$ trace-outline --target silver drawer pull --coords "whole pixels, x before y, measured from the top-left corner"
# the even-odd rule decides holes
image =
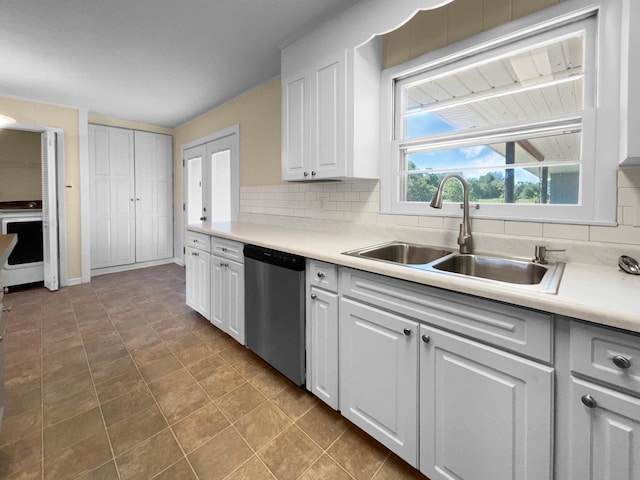
[[[614,364],[618,367],[622,369],[627,369],[631,366],[631,362],[628,358],[621,355],[615,355],[612,360]]]
[[[581,398],[582,403],[587,407],[592,409],[597,407],[597,403],[594,397],[590,395],[586,394],[588,395],[583,395]]]
[[[311,294],[311,298],[312,300],[316,300],[317,299],[317,295],[315,294]]]
[[[221,248],[222,252],[226,252],[227,250],[227,248],[225,247],[223,247]]]
[[[429,344],[431,340],[430,336],[429,336],[425,334],[421,337],[423,342]]]
[[[409,328],[405,328],[404,327],[403,332],[405,336],[410,336],[412,332],[413,331]]]
[[[325,274],[322,272],[317,272],[317,276],[320,280],[321,279],[325,277]]]

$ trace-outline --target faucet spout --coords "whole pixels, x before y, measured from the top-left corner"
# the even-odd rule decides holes
[[[463,221],[460,226],[458,239],[457,242],[460,245],[460,254],[468,254],[472,253],[472,239],[469,214],[469,189],[468,182],[461,175],[454,173],[445,175],[442,179],[439,184],[436,192],[431,201],[430,206],[441,210],[443,201],[443,194],[444,186],[448,180],[455,178],[460,182],[463,188]]]

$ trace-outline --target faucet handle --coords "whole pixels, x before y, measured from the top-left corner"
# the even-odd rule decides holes
[[[545,257],[547,252],[563,252],[567,250],[563,249],[548,249],[547,247],[540,245],[535,245],[535,256],[532,261],[535,263],[544,264],[548,263]]]

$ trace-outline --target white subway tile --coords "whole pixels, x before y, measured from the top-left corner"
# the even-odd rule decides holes
[[[402,226],[406,226],[415,227],[419,226],[419,216],[399,215],[397,217],[397,225]]]
[[[342,182],[337,184],[336,188],[338,192],[351,192],[352,188],[352,184],[349,182]]]
[[[499,234],[503,234],[505,230],[504,221],[500,220],[480,219],[471,219],[471,228],[472,232],[493,233]]]
[[[384,214],[378,213],[376,223],[379,225],[393,226],[397,225],[397,216],[392,214]]]
[[[375,224],[377,220],[377,213],[369,212],[360,212],[359,215],[359,222],[362,223],[371,224]]]
[[[542,237],[543,233],[543,224],[535,222],[525,222],[505,221],[505,233],[509,235],[527,236],[538,237]]]
[[[345,192],[344,195],[344,200],[352,202],[355,201],[357,202],[360,201],[360,192]]]
[[[579,240],[588,241],[589,237],[589,227],[586,225],[560,224],[550,224],[543,224],[543,237],[547,238],[551,238],[573,240]]]
[[[323,190],[321,191],[328,192],[336,192],[337,190],[337,185],[334,183],[328,183],[323,185]]]
[[[640,189],[634,188],[618,188],[618,206],[633,206],[637,204],[638,200],[638,196]]]
[[[591,226],[590,229],[590,241],[603,242],[608,243],[629,244],[640,245],[640,228],[626,225],[619,225],[621,226],[613,227]]]
[[[444,223],[443,221],[444,217],[437,216],[419,216],[419,226],[425,228],[437,228],[441,229],[444,228]]]
[[[633,169],[626,169],[618,171],[618,187],[623,187],[640,188],[640,168],[635,168]]]

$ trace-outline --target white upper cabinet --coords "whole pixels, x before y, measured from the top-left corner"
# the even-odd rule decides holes
[[[399,26],[420,10],[438,7],[449,2],[438,0],[399,0],[394,2],[373,0],[363,1],[300,38],[288,44],[282,51],[282,178],[289,181],[352,178],[379,178],[379,132],[381,52],[381,38],[375,35],[385,33]]]

